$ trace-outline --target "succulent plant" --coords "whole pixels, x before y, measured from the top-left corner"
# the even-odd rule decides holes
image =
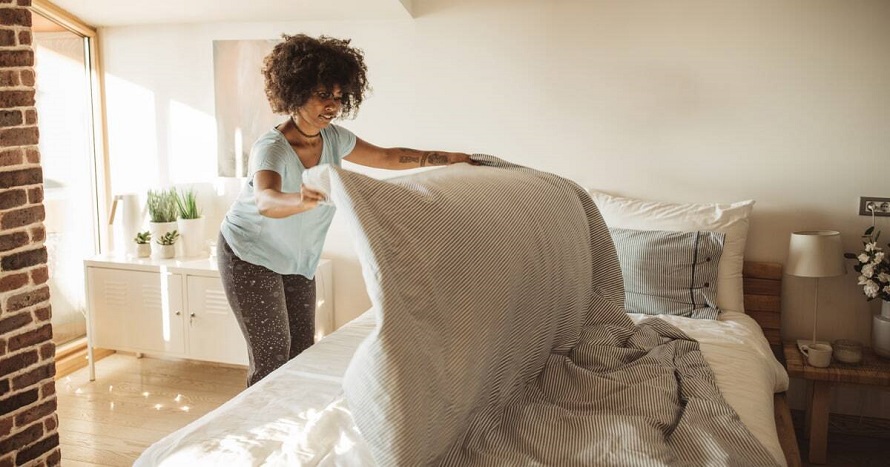
[[[149,244],[151,239],[151,235],[150,231],[143,231],[145,232],[140,232],[135,236],[134,241],[135,243],[140,244]]]
[[[179,233],[175,230],[166,233],[156,240],[157,243],[161,245],[173,245],[179,237]]]

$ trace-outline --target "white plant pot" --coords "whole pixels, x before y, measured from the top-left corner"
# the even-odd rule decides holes
[[[144,230],[143,226],[146,220],[146,213],[143,208],[145,201],[141,199],[139,194],[128,193],[115,195],[110,216],[109,222],[113,224],[113,229],[112,234],[114,241],[114,250],[123,250],[127,253],[133,255],[138,255],[137,250],[137,244],[133,240],[136,234]]]
[[[159,258],[164,259],[170,259],[175,257],[175,245],[164,245],[156,244],[159,248]]]
[[[151,242],[152,257],[157,258],[161,258],[160,253],[160,249],[161,245],[157,243],[157,240],[161,238],[165,234],[177,230],[178,226],[176,221],[171,222],[160,223],[152,222],[149,223],[149,229],[151,233],[152,243]]]
[[[136,244],[135,254],[139,258],[145,258],[150,257],[152,252],[150,243],[146,243],[142,244]]]
[[[204,231],[205,225],[205,217],[200,217],[196,219],[177,219],[177,225],[180,238],[177,244],[181,245],[180,252],[180,256],[185,257],[196,257],[205,255],[205,235]]]

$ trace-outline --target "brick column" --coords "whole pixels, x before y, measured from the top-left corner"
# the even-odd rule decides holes
[[[44,226],[43,180],[38,149],[37,115],[35,105],[35,77],[31,27],[30,0],[0,0],[0,467],[22,465],[59,465],[60,457],[54,376],[55,372],[54,360],[55,348],[52,342],[51,314]]]

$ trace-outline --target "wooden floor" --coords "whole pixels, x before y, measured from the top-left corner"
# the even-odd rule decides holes
[[[798,443],[800,448],[803,467],[882,467],[890,465],[890,433],[885,429],[887,423],[871,424],[856,417],[831,415],[829,424],[828,447],[828,464],[813,464],[808,461],[808,443],[803,429],[804,421],[804,411],[792,411],[792,416],[797,434]]]
[[[186,361],[174,361],[149,358],[137,358],[131,354],[117,353],[98,361],[96,365],[96,380],[90,383],[87,367],[57,380],[59,428],[62,460],[61,464],[66,467],[91,466],[131,466],[142,451],[154,442],[217,407],[245,388],[246,368],[224,366]]]

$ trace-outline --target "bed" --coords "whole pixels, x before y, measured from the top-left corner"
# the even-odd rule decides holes
[[[372,308],[211,413],[159,441],[144,452],[134,465],[502,465],[506,464],[611,465],[631,464],[800,465],[783,393],[789,381],[770,346],[778,343],[781,266],[747,262],[734,280],[744,281],[745,294],[722,300],[744,300],[744,312],[726,309],[706,320],[708,306],[698,306],[692,316],[637,313],[623,309],[625,284],[615,247],[602,215],[610,210],[564,180],[486,156],[476,157],[489,168],[451,167],[384,183],[328,167],[313,172],[310,182],[325,189],[338,207],[350,213]],[[532,222],[531,234],[508,229],[518,222]],[[473,194],[495,199],[467,204]],[[522,208],[504,215],[505,204]],[[710,268],[713,280],[727,279]],[[429,248],[430,240],[441,241],[440,248]],[[478,247],[462,253],[467,241]],[[706,242],[695,236],[696,249]],[[727,239],[715,236],[714,246]],[[565,219],[565,212],[582,213]],[[467,272],[468,262],[479,266]]]

